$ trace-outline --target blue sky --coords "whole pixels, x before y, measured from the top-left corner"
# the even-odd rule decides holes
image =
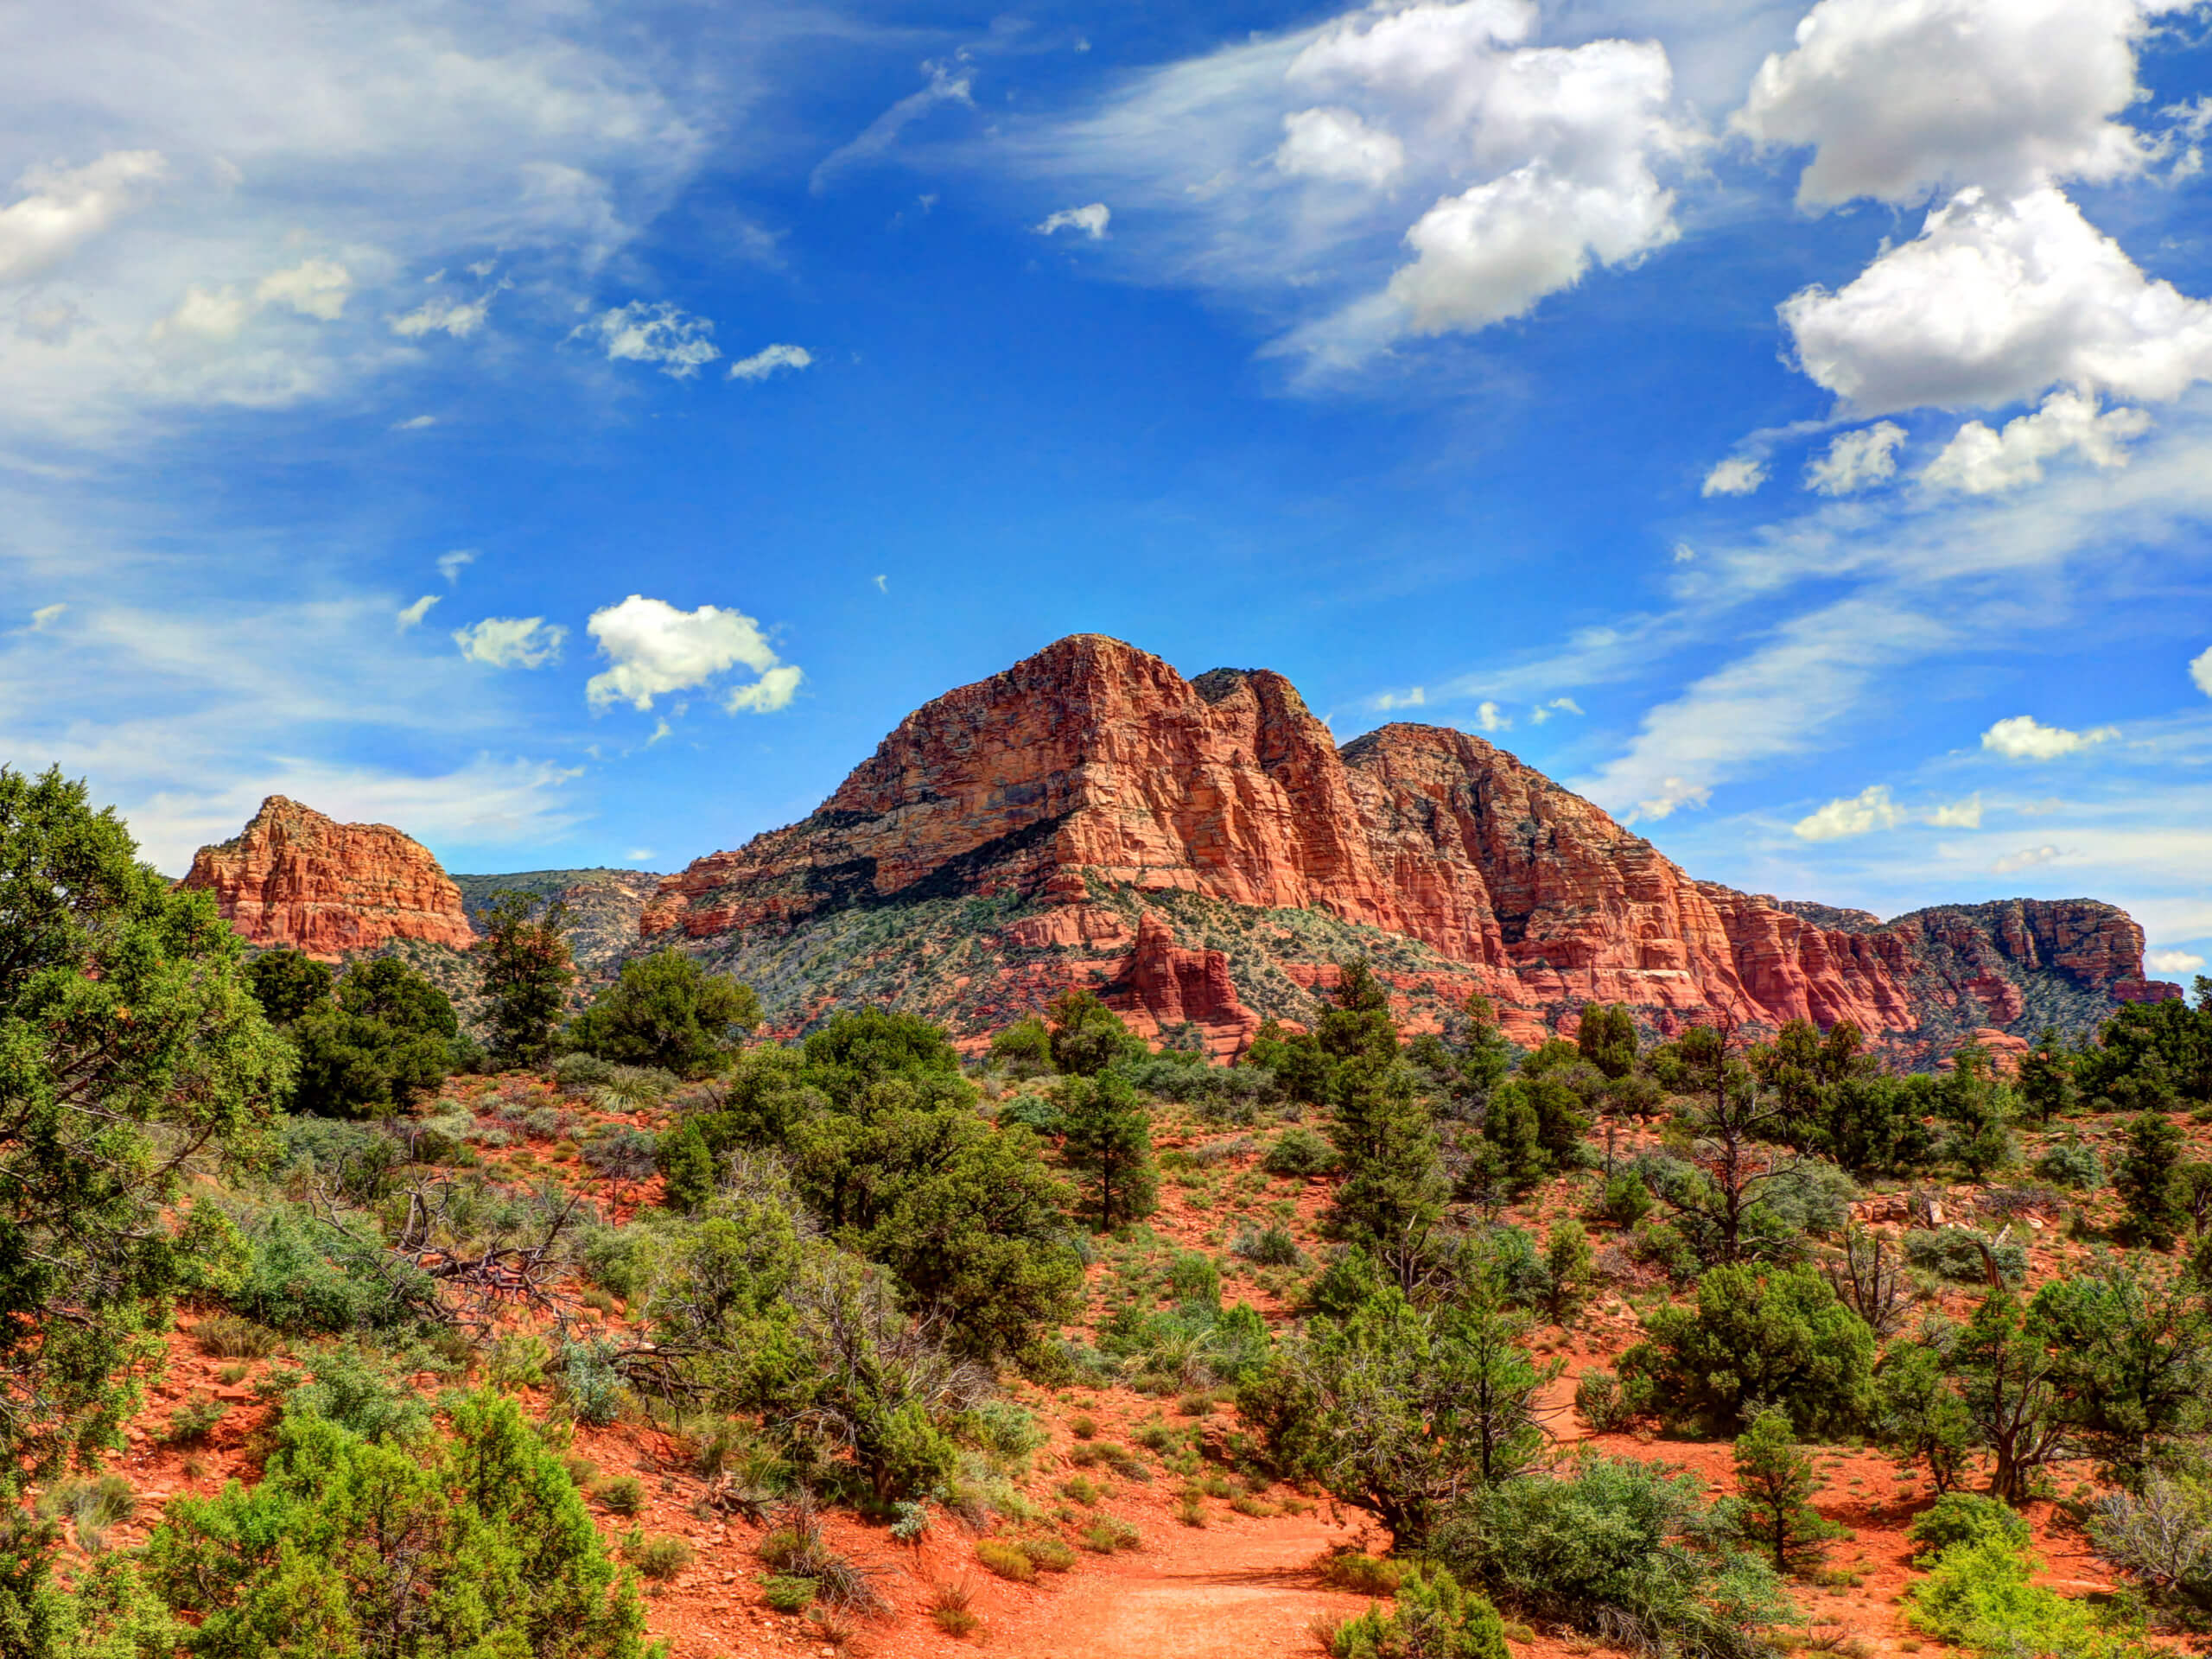
[[[1120,635],[1194,673],[1222,664],[1283,671],[1344,739],[1395,717],[1475,729],[1600,801],[1700,877],[1891,913],[1948,899],[2094,894],[2130,907],[2169,976],[2212,957],[2212,10],[2161,0],[1497,0],[1332,7],[340,5],[106,3],[16,30],[0,78],[0,755],[87,777],[171,870],[275,791],[413,832],[461,870],[624,861],[663,870],[806,813],[913,705],[1078,629]]]

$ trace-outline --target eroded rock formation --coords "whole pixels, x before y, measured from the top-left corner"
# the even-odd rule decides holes
[[[2126,997],[2172,993],[2143,981],[2140,929],[2115,907],[2084,899],[1940,907],[1885,924],[1865,913],[1779,901],[1691,880],[1643,837],[1491,744],[1456,730],[1400,723],[1338,747],[1285,678],[1265,671],[1217,670],[1188,682],[1161,660],[1114,639],[1067,638],[992,678],[949,692],[908,716],[810,818],[696,862],[663,882],[639,923],[646,940],[675,938],[771,979],[787,1006],[818,1007],[837,993],[838,953],[804,945],[855,912],[912,923],[906,946],[845,930],[853,978],[976,1029],[1059,983],[1102,984],[1147,1028],[1194,1020],[1217,1048],[1241,1041],[1256,1014],[1326,979],[1332,953],[1389,943],[1382,966],[1416,1027],[1475,988],[1497,999],[1522,1040],[1571,1023],[1586,1001],[1624,1001],[1662,1029],[1719,1011],[1758,1024],[1848,1019],[1899,1047],[1942,1051],[1976,1028],[2082,1023]]]
[[[251,943],[264,945],[289,945],[326,959],[375,949],[391,940],[411,940],[467,950],[475,942],[459,889],[426,849],[390,825],[342,823],[284,797],[268,798],[238,837],[199,849],[182,886],[213,891],[222,914]]]

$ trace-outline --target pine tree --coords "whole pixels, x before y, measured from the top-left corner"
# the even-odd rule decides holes
[[[1427,1109],[1416,1096],[1411,1075],[1402,1061],[1361,1056],[1339,1065],[1331,1090],[1335,1113],[1330,1129],[1345,1173],[1329,1212],[1331,1229],[1340,1236],[1363,1244],[1395,1266],[1403,1278],[1408,1264],[1424,1252],[1428,1234],[1442,1216],[1448,1189],[1441,1167],[1436,1129]]]
[[[664,1201],[668,1207],[686,1212],[696,1210],[712,1196],[715,1187],[715,1162],[696,1121],[686,1121],[681,1128],[664,1139],[659,1150],[664,1181]]]
[[[532,1062],[544,1054],[566,1007],[567,995],[576,976],[565,935],[570,914],[563,901],[546,902],[520,889],[494,893],[481,918],[485,937],[478,950],[494,1052],[505,1061]]]
[[[1846,1529],[1820,1516],[1808,1501],[1822,1486],[1815,1456],[1795,1443],[1788,1414],[1777,1408],[1761,1411],[1734,1444],[1734,1467],[1738,1493],[1737,1522],[1740,1535],[1770,1556],[1777,1573],[1802,1571],[1818,1565],[1829,1541],[1846,1535]]]
[[[2183,1133],[2163,1114],[2147,1111],[2126,1123],[2122,1133],[2127,1149],[2114,1168],[2113,1185],[2126,1205],[2126,1226],[2137,1243],[2147,1249],[2170,1250],[2180,1231],[2183,1217],[2177,1174],[2185,1147]]]
[[[1153,1164],[1150,1118],[1128,1080],[1109,1071],[1095,1077],[1071,1077],[1061,1084],[1060,1101],[1065,1125],[1064,1151],[1069,1166],[1078,1173],[1084,1206],[1102,1230],[1109,1230],[1150,1214],[1156,1206],[1157,1175]]]

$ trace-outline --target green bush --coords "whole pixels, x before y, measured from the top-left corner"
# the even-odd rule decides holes
[[[1171,1262],[1168,1273],[1169,1291],[1178,1300],[1214,1306],[1219,1303],[1221,1287],[1219,1270],[1211,1259],[1198,1252],[1179,1250]]]
[[[2105,1173],[2102,1160],[2094,1147],[2082,1142],[2070,1141],[2056,1143],[2047,1148],[2034,1166],[2034,1173],[2042,1179],[2084,1192],[2094,1192],[2104,1185]]]
[[[1033,1581],[1037,1569],[1030,1557],[1020,1547],[1001,1541],[984,1539],[976,1543],[975,1553],[977,1561],[994,1574],[1014,1582],[1027,1583]]]
[[[646,1497],[642,1481],[635,1476],[616,1476],[601,1481],[590,1487],[589,1497],[611,1513],[626,1517],[632,1517],[641,1513],[645,1507]]]
[[[1533,1474],[1492,1487],[1438,1534],[1432,1552],[1466,1582],[1482,1584],[1496,1601],[1525,1615],[1578,1628],[1631,1649],[1700,1655],[1701,1659],[1772,1659],[1767,1629],[1792,1613],[1772,1571],[1751,1555],[1703,1548],[1713,1529],[1700,1481],[1658,1465],[1586,1452],[1560,1476]]]
[[[379,1243],[367,1243],[360,1234],[374,1231],[374,1222],[364,1218],[355,1230],[342,1231],[325,1225],[299,1206],[278,1204],[241,1229],[247,1256],[230,1301],[236,1311],[275,1331],[289,1335],[336,1335],[364,1331],[390,1332],[416,1327],[435,1299],[435,1285],[410,1265],[391,1260]]]
[[[1313,1131],[1295,1125],[1283,1131],[1268,1147],[1262,1160],[1262,1167],[1268,1174],[1287,1178],[1306,1178],[1329,1173],[1337,1164],[1337,1153],[1328,1141]]]
[[[1115,1516],[1099,1516],[1088,1524],[1078,1535],[1083,1546],[1096,1554],[1108,1554],[1141,1548],[1141,1535],[1131,1523]]]
[[[339,981],[334,1001],[314,1006],[294,1021],[289,1032],[300,1058],[293,1104],[301,1112],[342,1118],[387,1115],[442,1084],[452,1067],[452,1046],[459,1033],[458,1019],[443,992],[397,957],[381,957],[355,965]]]
[[[1448,1570],[1440,1566],[1414,1565],[1398,1584],[1389,1611],[1376,1606],[1341,1624],[1328,1637],[1327,1649],[1333,1659],[1510,1659],[1503,1622],[1493,1605],[1481,1595],[1463,1590]]]
[[[1303,1258],[1294,1235],[1280,1226],[1271,1226],[1262,1229],[1243,1228],[1231,1245],[1232,1254],[1261,1266],[1296,1266]]]
[[[733,1047],[762,1021],[761,1006],[751,988],[729,978],[709,973],[695,957],[671,948],[624,963],[618,979],[570,1024],[563,1038],[564,1044],[611,1063],[660,1069],[684,1077],[708,1075],[724,1070]]]
[[[1926,1568],[1954,1545],[1993,1543],[2024,1551],[2032,1541],[2027,1522],[2003,1502],[1975,1494],[1951,1492],[1943,1494],[1910,1525],[1906,1536],[1916,1547],[1915,1563]]]
[[[1989,1245],[2001,1278],[2008,1284],[2018,1284],[2024,1279],[2028,1264],[2026,1247],[2014,1239],[1995,1243],[1986,1235],[1965,1228],[1948,1227],[1938,1230],[1908,1230],[1902,1243],[1908,1263],[1916,1268],[1958,1283],[1987,1284],[1987,1265],[1982,1246]]]
[[[1618,1171],[1605,1180],[1595,1210],[1595,1218],[1608,1220],[1625,1228],[1633,1228],[1650,1212],[1656,1204],[1644,1179],[1633,1169]]]
[[[671,1582],[694,1562],[694,1553],[687,1541],[671,1535],[654,1535],[637,1540],[625,1548],[625,1557],[646,1580],[658,1583]]]
[[[1327,1555],[1320,1567],[1321,1580],[1333,1589],[1384,1600],[1395,1595],[1408,1570],[1405,1563],[1354,1551]]]
[[[419,1428],[404,1439],[372,1442],[327,1417],[286,1413],[261,1484],[250,1489],[233,1483],[216,1497],[175,1497],[143,1552],[144,1580],[170,1611],[191,1617],[193,1652],[275,1658],[282,1653],[406,1653],[416,1659],[469,1659],[507,1649],[555,1659],[643,1659],[643,1609],[628,1581],[615,1571],[562,1465],[510,1399],[477,1394],[454,1406],[448,1438]]]
[[[1713,1268],[1699,1281],[1695,1309],[1663,1307],[1646,1318],[1647,1338],[1621,1356],[1621,1377],[1648,1377],[1654,1399],[1678,1415],[1707,1417],[1726,1428],[1743,1425],[1754,1402],[1787,1401],[1807,1433],[1861,1422],[1873,1405],[1874,1335],[1861,1319],[1840,1301],[1827,1279],[1808,1266],[1764,1271],[1750,1267]]]
[[[803,1612],[815,1601],[817,1586],[812,1578],[770,1574],[762,1576],[760,1580],[765,1600],[771,1608],[780,1613],[794,1615]]]
[[[195,1393],[174,1409],[160,1438],[167,1444],[179,1446],[194,1446],[204,1443],[229,1411],[227,1407],[205,1393]]]
[[[2033,1556],[1999,1541],[1958,1544],[1944,1552],[1925,1578],[1907,1589],[1906,1621],[1945,1641],[2008,1659],[2152,1659],[2148,1648],[2103,1626],[2090,1608],[2031,1581],[2039,1564]]]
[[[561,1400],[579,1421],[600,1427],[613,1423],[621,1413],[623,1384],[610,1359],[606,1344],[596,1343],[570,1344],[563,1346],[558,1383]]]
[[[1578,1381],[1574,1397],[1576,1410],[1592,1433],[1618,1433],[1629,1427],[1639,1414],[1630,1393],[1624,1389],[1617,1375],[1599,1369],[1586,1372]]]

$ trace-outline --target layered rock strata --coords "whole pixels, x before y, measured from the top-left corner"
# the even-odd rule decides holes
[[[182,886],[213,892],[221,913],[249,942],[264,946],[288,945],[332,960],[401,940],[468,950],[475,942],[459,889],[428,849],[390,825],[342,823],[284,797],[269,797],[238,838],[198,849]]]
[[[811,817],[696,862],[663,882],[639,920],[644,940],[684,940],[721,957],[747,957],[855,910],[944,918],[942,899],[990,900],[998,909],[957,936],[964,967],[934,1008],[995,1007],[991,984],[1099,983],[1148,1028],[1198,1023],[1217,1048],[1243,1040],[1260,976],[1309,985],[1326,977],[1328,962],[1300,956],[1301,914],[1420,946],[1392,982],[1440,1003],[1479,988],[1499,1001],[1522,1039],[1565,1026],[1587,1001],[1624,1001],[1660,1028],[1719,1014],[1758,1025],[1847,1020],[1897,1045],[1945,1047],[1974,1030],[2047,1020],[2075,1027],[2123,998],[2178,993],[2143,980],[2141,931],[2121,911],[2092,900],[2019,900],[1931,910],[1892,921],[1700,883],[1602,810],[1481,739],[1445,728],[1392,724],[1339,748],[1284,677],[1265,671],[1217,670],[1187,681],[1160,659],[1100,635],[1067,638],[992,678],[949,692],[907,717]],[[1175,936],[1177,917],[1201,901],[1283,918],[1280,928],[1246,928],[1243,956]]]

